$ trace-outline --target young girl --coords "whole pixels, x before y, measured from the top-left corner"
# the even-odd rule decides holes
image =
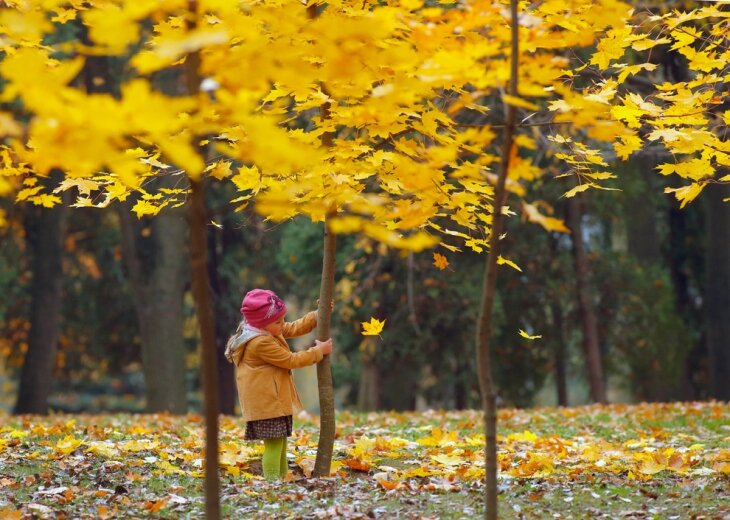
[[[238,391],[243,417],[246,422],[245,440],[264,440],[264,449],[262,463],[264,476],[268,481],[286,477],[288,468],[286,456],[287,439],[292,433],[292,415],[303,407],[293,381],[292,370],[317,363],[332,350],[332,340],[315,341],[315,346],[300,352],[292,352],[285,339],[303,335],[314,329],[317,323],[317,312],[313,311],[295,322],[285,322],[286,304],[271,290],[255,289],[245,294],[241,309],[243,319],[234,335],[229,339],[225,354],[227,359],[235,365]]]

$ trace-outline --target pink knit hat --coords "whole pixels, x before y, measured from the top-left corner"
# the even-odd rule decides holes
[[[245,296],[242,303],[241,312],[244,316],[247,323],[257,328],[262,328],[275,321],[286,314],[287,310],[286,304],[273,291],[262,289],[255,289],[248,292]]]

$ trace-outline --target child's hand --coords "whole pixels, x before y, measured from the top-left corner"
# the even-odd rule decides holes
[[[333,346],[331,337],[325,341],[323,341],[315,340],[315,346],[320,347],[324,355],[328,355],[332,352]]]
[[[331,300],[330,307],[331,312],[334,308],[334,300]],[[319,304],[320,300],[318,298],[317,300],[317,306],[319,306]]]

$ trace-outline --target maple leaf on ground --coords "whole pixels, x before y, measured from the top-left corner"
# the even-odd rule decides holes
[[[379,335],[382,331],[386,320],[379,321],[372,316],[369,322],[361,322],[363,329],[361,334],[365,336],[372,335]]]

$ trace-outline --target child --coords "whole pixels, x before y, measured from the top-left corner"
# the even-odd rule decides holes
[[[292,415],[303,407],[294,384],[291,370],[317,363],[332,351],[332,340],[315,341],[316,345],[305,351],[292,352],[285,339],[303,335],[314,329],[317,323],[317,312],[313,311],[295,322],[285,322],[286,304],[271,290],[255,289],[245,294],[241,309],[244,318],[233,336],[229,339],[225,354],[227,359],[235,365],[238,391],[243,417],[246,422],[245,440],[264,440],[263,473],[267,481],[286,477],[288,469],[286,455],[287,439],[292,433]]]

